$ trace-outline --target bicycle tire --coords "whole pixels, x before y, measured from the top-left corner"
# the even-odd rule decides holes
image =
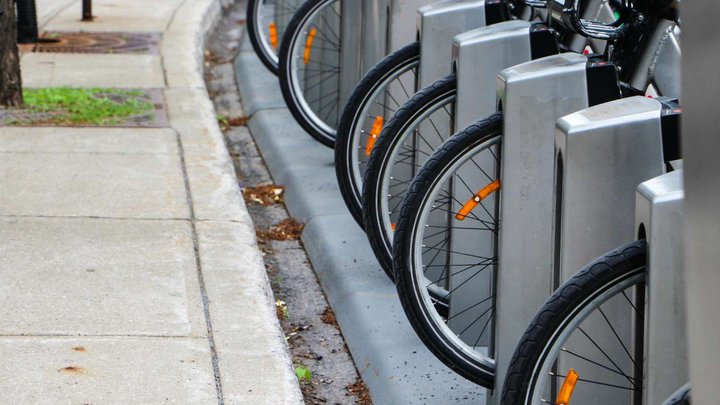
[[[416,268],[412,257],[417,238],[417,229],[425,229],[425,224],[421,222],[422,213],[429,203],[434,203],[427,198],[438,185],[442,186],[443,178],[459,164],[490,145],[495,145],[502,136],[502,114],[498,113],[467,127],[447,140],[428,160],[414,179],[404,200],[397,225],[393,248],[393,261],[397,289],[404,311],[416,333],[436,357],[449,367],[465,378],[487,388],[493,388],[494,384],[495,368],[493,359],[476,352],[470,352],[471,348],[460,341],[458,333],[450,329],[434,312],[438,312],[437,303],[431,300],[432,292],[424,293],[425,286],[418,284],[425,270]]]
[[[267,39],[264,38],[264,33],[262,25],[259,21],[261,9],[260,4],[265,0],[249,0],[247,5],[246,14],[247,33],[251,44],[256,54],[262,63],[274,74],[278,75],[278,59],[276,53],[270,49],[272,46]]]
[[[363,172],[360,168],[358,145],[363,143],[361,139],[362,123],[366,118],[362,114],[370,103],[375,102],[375,95],[392,84],[406,69],[419,66],[420,50],[420,42],[414,42],[385,57],[368,72],[354,90],[345,107],[338,128],[335,149],[335,166],[337,179],[341,194],[348,209],[358,224],[364,229],[361,204]],[[399,103],[394,96],[392,102]],[[391,109],[389,113],[395,112]]]
[[[281,92],[289,110],[300,126],[311,136],[322,144],[331,148],[335,147],[336,128],[324,122],[312,109],[304,96],[304,92],[299,89],[300,85],[293,67],[297,63],[295,55],[300,53],[299,50],[301,46],[307,46],[307,38],[305,45],[301,45],[300,37],[305,34],[306,24],[311,23],[313,18],[327,7],[332,7],[335,2],[339,4],[340,0],[308,0],[299,8],[288,25],[281,41],[279,55],[279,77]],[[333,108],[340,108],[336,103],[330,103],[329,106]],[[321,75],[316,79],[320,82],[327,80]],[[340,41],[338,37],[335,45],[340,46]],[[339,71],[330,73],[339,75]],[[310,75],[318,75],[314,73]]]
[[[583,316],[583,310],[594,305],[606,294],[618,294],[624,290],[612,290],[622,287],[622,283],[626,283],[633,280],[640,283],[645,281],[647,245],[645,240],[630,243],[611,252],[597,259],[588,265],[557,289],[541,308],[520,340],[509,366],[502,393],[501,404],[507,405],[530,404],[532,400],[533,393],[540,377],[541,366],[552,359],[548,359],[552,346],[559,341],[561,334],[569,328],[570,323]]]
[[[383,208],[387,194],[382,189],[388,185],[382,179],[389,174],[393,165],[392,159],[398,154],[398,149],[404,146],[403,141],[407,139],[434,109],[453,101],[456,95],[457,79],[454,74],[439,80],[417,92],[413,97],[398,110],[382,131],[371,154],[363,180],[362,203],[363,224],[371,246],[376,257],[382,268],[390,278],[394,281],[394,273],[392,267],[392,224],[387,223],[386,216],[390,216],[389,210]],[[443,139],[450,138],[450,130]],[[439,146],[441,142],[437,142],[434,146]],[[394,198],[401,198],[400,194]],[[417,167],[421,165],[412,164]]]

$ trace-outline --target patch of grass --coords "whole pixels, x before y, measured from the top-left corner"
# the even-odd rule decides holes
[[[302,382],[308,382],[308,383],[312,381],[312,372],[304,366],[300,365],[295,368],[295,371],[297,376],[301,383]]]
[[[63,87],[59,88],[26,89],[22,92],[25,100],[24,109],[30,113],[51,113],[40,121],[46,123],[84,125],[115,125],[131,117],[151,114],[154,109],[153,104],[145,93],[135,90],[109,89],[97,88],[83,89]]]

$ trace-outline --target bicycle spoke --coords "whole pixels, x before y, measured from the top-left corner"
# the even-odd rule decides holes
[[[578,326],[578,330],[591,341],[591,342],[603,355],[616,369],[619,373],[623,375],[631,384],[634,384],[633,378],[629,376],[625,373],[622,370],[610,357],[597,343],[596,341],[585,332],[583,328],[579,327]]]

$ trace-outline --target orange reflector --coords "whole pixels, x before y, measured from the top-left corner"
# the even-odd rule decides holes
[[[317,33],[317,31],[315,27],[311,28],[306,39],[306,44],[305,44],[303,60],[304,60],[304,64],[308,64],[311,54],[311,50],[314,39]]]
[[[269,37],[271,45],[273,48],[277,49],[278,41],[277,28],[275,23],[274,22],[270,22],[269,27]]]
[[[574,369],[570,369],[567,374],[556,400],[556,405],[569,405],[576,384],[579,378],[578,373]]]
[[[366,145],[365,152],[366,156],[370,156],[375,143],[378,137],[382,130],[384,120],[382,116],[378,116],[374,121],[370,131],[368,140]]]
[[[500,179],[494,181],[482,189],[466,202],[459,212],[454,216],[461,221],[465,220],[472,210],[476,208],[479,203],[486,198],[491,194],[500,188]]]
[[[391,223],[391,227],[394,232],[396,228],[396,224],[395,223]]]

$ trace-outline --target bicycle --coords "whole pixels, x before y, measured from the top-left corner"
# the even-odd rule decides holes
[[[502,113],[497,113],[466,128],[450,138],[430,156],[410,185],[410,190],[404,199],[395,231],[393,258],[397,287],[405,312],[419,336],[441,360],[464,376],[488,387],[493,387],[495,369],[494,344],[496,284],[498,257],[498,235],[501,231],[502,172],[500,166],[504,125]],[[626,96],[645,93],[626,84],[633,78],[632,66],[638,62],[629,53],[648,45],[638,41],[650,27],[632,23],[645,17],[636,10],[623,7],[619,21],[612,25],[582,21],[582,34],[609,40],[615,51],[606,53],[606,57],[620,67],[621,78],[605,97],[619,97],[622,89]],[[487,290],[463,294],[472,298],[454,311],[449,309],[455,301],[462,302],[462,287],[472,285],[471,278],[487,278],[482,284],[487,286]],[[461,324],[474,326],[474,336],[461,336],[469,330],[453,329],[453,315],[467,318]],[[462,242],[466,240],[475,241],[462,249],[451,250],[447,246],[450,240]],[[613,99],[597,97],[592,105]],[[448,285],[452,277],[457,277],[455,286]],[[604,83],[606,91],[614,86]],[[603,60],[597,67],[608,66]],[[571,18],[580,20],[576,13]],[[466,259],[457,263],[458,257]],[[547,124],[554,128],[554,121]]]

